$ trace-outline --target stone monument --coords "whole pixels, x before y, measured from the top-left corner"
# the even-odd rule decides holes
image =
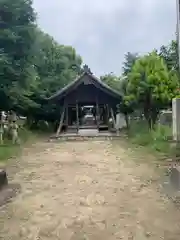
[[[172,100],[172,118],[173,134],[173,140],[177,142],[179,142],[180,140],[180,98],[176,98]]]

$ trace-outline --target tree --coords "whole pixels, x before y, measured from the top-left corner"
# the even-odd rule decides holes
[[[17,113],[25,115],[36,120],[56,117],[52,114],[59,115],[60,113],[59,107],[54,105],[50,106],[43,100],[47,97],[51,95],[74,79],[81,70],[81,66],[82,60],[80,56],[76,54],[75,49],[69,46],[60,45],[50,36],[42,32],[35,24],[36,17],[31,0],[14,0],[13,2],[9,0],[0,0],[0,23],[2,27],[0,37],[0,70],[1,78],[0,99],[3,104],[1,106],[2,110],[7,110],[14,109]]]
[[[156,52],[153,52],[140,58],[136,61],[132,69],[131,73],[128,74],[127,99],[128,98],[129,102],[136,101],[140,108],[141,107],[145,117],[151,129],[153,127],[157,119],[160,110],[170,105],[172,98],[179,94],[179,85],[176,73],[175,71],[169,71],[164,61]]]
[[[115,76],[113,73],[108,73],[110,74],[107,74],[103,76],[100,77],[101,81],[103,81],[105,83],[110,87],[118,91],[119,89],[120,91],[120,77]]]
[[[136,53],[132,53],[128,52],[125,56],[125,60],[123,64],[123,75],[125,75],[125,76],[130,72],[131,72],[133,66],[135,62],[138,58],[138,54]]]
[[[122,96],[122,100],[117,107],[118,107],[119,112],[123,113],[125,118],[127,128],[129,128],[129,115],[133,113],[135,108],[135,101],[128,101],[132,99],[129,99],[128,96],[127,88],[128,86],[128,79],[125,77],[121,79],[120,84],[120,92]]]
[[[79,73],[81,68],[82,59],[76,52],[74,48],[67,46],[61,45],[55,41],[52,37],[38,29],[36,31],[37,36],[36,39],[36,53],[34,62],[34,66],[38,76],[35,83],[32,87],[32,94],[30,98],[33,101],[38,105],[36,106],[29,107],[27,112],[25,113],[32,121],[36,120],[36,124],[40,120],[54,121],[59,118],[61,107],[56,104],[49,104],[43,100],[50,96],[62,88],[66,85],[71,81],[75,79]]]
[[[111,73],[103,76],[101,76],[101,80],[103,81],[109,86],[119,92],[122,96],[122,101],[118,104],[117,109],[120,112],[124,114],[127,127],[128,129],[129,127],[129,114],[131,114],[134,110],[134,104],[131,102],[127,101],[127,87],[128,81],[127,77],[121,76],[123,77],[118,77]]]
[[[29,105],[31,102],[29,98],[31,94],[30,87],[32,83],[36,78],[36,73],[34,68],[33,63],[35,35],[34,28],[35,30],[35,13],[32,7],[32,0],[0,0],[0,23],[1,27],[0,32],[0,70],[1,80],[0,99],[2,104],[1,107],[4,110],[14,109],[18,106],[20,109],[24,104]]]
[[[178,46],[177,41],[175,41],[173,40],[168,46],[164,46],[164,44],[160,49],[159,54],[164,60],[167,65],[169,72],[170,70],[174,70],[178,71],[179,70],[178,65]]]

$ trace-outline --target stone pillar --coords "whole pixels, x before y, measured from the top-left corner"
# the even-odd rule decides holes
[[[176,98],[172,100],[172,118],[173,134],[173,140],[179,142],[180,140],[180,98]]]
[[[180,166],[176,166],[178,167],[173,167],[171,171],[170,178],[170,182],[173,187],[179,191],[180,189]]]

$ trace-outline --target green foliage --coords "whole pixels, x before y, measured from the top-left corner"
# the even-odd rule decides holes
[[[177,41],[175,41],[173,40],[168,46],[164,46],[164,44],[160,49],[159,54],[164,60],[167,66],[169,71],[171,70],[175,70],[177,71],[179,70],[178,65],[178,46]]]
[[[80,56],[76,54],[76,50],[71,47],[58,44],[53,38],[48,35],[37,29],[37,39],[36,43],[37,55],[36,53],[34,64],[38,77],[32,89],[33,91],[31,98],[37,105],[37,107],[32,106],[28,111],[26,115],[31,118],[35,118],[37,120],[42,120],[53,121],[59,119],[60,109],[62,107],[52,104],[44,103],[44,99],[50,96],[62,88],[77,77],[77,74],[80,73],[82,60]]]
[[[111,74],[107,74],[105,75],[100,77],[101,81],[105,82],[107,85],[113,89],[117,90],[115,91],[120,91],[120,77],[115,76],[114,74],[110,73]]]
[[[22,106],[22,102],[28,103],[30,100],[28,99],[30,94],[30,83],[35,77],[34,67],[32,66],[34,51],[35,31],[34,33],[35,25],[35,13],[32,7],[32,0],[0,0],[0,23],[1,27],[0,32],[0,43],[1,47],[0,52],[0,69],[1,81],[0,100],[5,105],[0,107],[6,110],[11,108],[15,108],[18,104]]]
[[[159,51],[155,50],[149,54],[142,56],[128,52],[125,56],[125,60],[123,66],[123,72],[122,76],[116,76],[113,74],[108,74],[102,77],[102,80],[111,87],[119,91],[123,97],[121,102],[119,104],[119,111],[125,114],[128,129],[128,135],[133,143],[143,146],[148,146],[149,148],[158,152],[171,154],[174,150],[168,140],[172,134],[172,130],[170,127],[157,125],[157,119],[159,114],[162,109],[171,108],[172,98],[180,96],[180,86],[178,70],[178,61],[177,42],[173,40],[169,45],[161,47]],[[131,121],[129,124],[128,117],[130,114],[133,118],[134,113],[140,121]],[[144,121],[141,120],[145,117]]]
[[[16,145],[5,144],[4,145],[0,145],[0,163],[9,159],[12,157],[17,155],[19,150],[19,147],[15,146]]]
[[[0,99],[1,103],[0,110],[4,110],[6,111],[12,109],[18,114],[24,115],[31,119],[37,120],[41,119],[50,120],[52,121],[59,118],[60,110],[60,106],[45,104],[44,99],[48,96],[50,96],[73,80],[81,70],[81,58],[72,47],[61,45],[54,40],[51,36],[42,32],[36,25],[36,15],[32,6],[32,0],[0,0],[0,22],[1,26],[0,33],[0,43],[1,47],[0,52],[0,73],[1,77],[0,88]]]
[[[76,54],[75,50],[71,47],[58,44],[54,39],[47,34],[45,34],[41,31],[37,31],[37,36],[38,36],[36,44],[37,52],[35,64],[36,69],[39,77],[39,81],[38,90],[41,90],[41,94],[44,98],[50,95],[66,85],[76,77],[80,70],[81,64],[82,62],[81,57]]]
[[[175,71],[168,71],[167,67],[163,59],[155,52],[153,52],[140,58],[136,61],[132,69],[131,73],[128,74],[127,97],[131,101],[136,101],[140,108],[142,108],[145,117],[149,124],[150,129],[155,123],[160,110],[167,107],[171,105],[172,98],[173,98],[179,95],[179,84],[177,76]]]
[[[135,108],[135,101],[130,101],[130,99],[128,97],[127,88],[128,84],[128,80],[125,76],[125,78],[122,78],[120,82],[120,91],[122,96],[122,100],[119,104],[118,106],[119,112],[123,113],[125,117],[126,123],[127,128],[129,128],[129,115],[133,113]]]
[[[147,122],[143,121],[134,121],[131,123],[131,127],[128,132],[128,136],[130,141],[134,144],[136,144],[142,146],[147,147],[152,150],[162,153],[170,154],[171,152],[171,147],[168,141],[167,140],[171,137],[172,133],[172,129],[168,126],[163,126],[158,124],[156,125],[155,126],[153,130],[150,130],[147,124]]]
[[[19,132],[19,136],[21,144],[20,145],[18,144],[13,145],[11,140],[7,140],[9,139],[5,137],[4,139],[4,143],[1,145],[0,146],[0,162],[6,161],[7,160],[20,154],[21,150],[25,143],[27,143],[33,141],[37,138],[36,134],[33,133],[26,129],[27,128],[21,127],[18,132]]]
[[[122,100],[117,107],[118,111],[122,112],[125,116],[127,127],[129,127],[128,115],[132,113],[134,110],[134,102],[127,101],[127,88],[128,80],[127,78],[123,76],[124,77],[118,77],[113,74],[108,74],[106,75],[101,77],[102,82],[103,81],[109,86],[117,91],[119,91],[122,96]]]

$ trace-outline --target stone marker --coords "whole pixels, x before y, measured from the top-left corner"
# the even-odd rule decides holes
[[[173,127],[173,140],[179,142],[180,140],[180,98],[176,98],[172,100],[172,122],[173,124],[172,123]]]
[[[171,185],[177,190],[179,191],[180,189],[180,166],[176,166],[178,167],[173,167],[171,171],[170,180]]]
[[[8,185],[8,181],[6,171],[1,169],[0,172],[0,191],[4,186]]]

